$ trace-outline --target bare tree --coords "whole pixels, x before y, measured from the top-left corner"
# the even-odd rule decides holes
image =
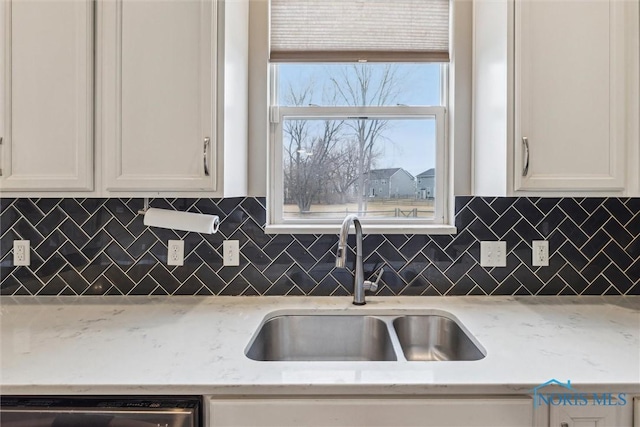
[[[301,120],[290,120],[285,127],[285,132],[290,140],[284,147],[286,159],[285,164],[285,185],[290,198],[296,202],[300,212],[307,212],[314,201],[324,192],[328,185],[329,179],[327,168],[332,151],[338,140],[338,132],[341,125],[340,122],[328,121],[323,121],[323,130],[321,136],[309,137],[307,131],[308,122]]]
[[[332,158],[330,171],[331,175],[331,184],[333,191],[339,197],[338,202],[341,204],[348,203],[350,194],[357,195],[353,190],[356,189],[356,184],[362,174],[360,172],[360,145],[357,139],[352,137],[344,140],[336,149]],[[379,155],[379,151],[372,151],[364,160],[364,164],[372,166]]]
[[[324,120],[320,131],[314,128],[310,120],[287,120],[284,124],[284,171],[285,197],[296,203],[300,212],[308,212],[313,202],[327,189],[330,177],[327,172],[334,149],[339,140],[339,133],[343,122],[335,120]],[[293,88],[289,88],[289,101],[295,105],[306,105],[312,95],[312,84],[297,93]]]
[[[335,98],[349,106],[377,106],[394,105],[400,91],[396,67],[390,63],[382,67],[372,67],[367,64],[353,64],[342,69],[340,74],[330,78],[333,88]],[[387,120],[363,117],[345,122],[345,126],[349,127],[352,135],[357,142],[357,191],[358,212],[365,214],[369,182],[366,177],[371,169],[372,164],[374,147],[390,124]]]
[[[367,208],[366,203],[369,183],[367,177],[380,150],[375,147],[385,136],[385,131],[390,125],[388,120],[363,117],[341,120],[286,120],[283,124],[284,172],[285,196],[286,202],[296,203],[300,212],[308,212],[313,202],[319,202],[321,198],[328,204],[335,195],[343,204],[350,194],[355,194],[359,213],[364,214]],[[371,106],[383,106],[394,105],[400,92],[397,69],[394,65],[374,66],[367,64],[355,64],[341,67],[329,77],[329,83],[324,88],[324,105]],[[304,106],[311,105],[315,83],[310,81],[304,88],[289,87],[286,95],[287,105]]]

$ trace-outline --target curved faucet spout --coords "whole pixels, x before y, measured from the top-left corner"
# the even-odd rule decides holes
[[[358,305],[365,305],[364,274],[362,256],[362,230],[360,222],[356,215],[352,214],[345,217],[340,230],[338,246],[336,257],[336,268],[345,268],[348,246],[347,241],[351,222],[354,225],[356,233],[356,258],[354,284],[354,299],[353,304]]]
[[[356,238],[357,244],[356,251],[356,255],[362,255],[361,243],[362,241],[362,231],[360,222],[357,216],[352,214],[345,217],[340,229],[338,247],[336,257],[336,267],[341,268],[345,268],[346,257],[348,250],[348,245],[347,241],[351,223],[353,223],[356,230]]]

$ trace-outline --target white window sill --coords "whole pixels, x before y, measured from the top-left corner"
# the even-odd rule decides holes
[[[456,234],[457,230],[455,226],[449,225],[422,225],[408,224],[402,225],[362,224],[363,234],[402,234],[437,235]],[[305,225],[280,224],[276,225],[266,225],[265,230],[265,234],[338,234],[340,231],[340,225],[327,224],[317,225]]]

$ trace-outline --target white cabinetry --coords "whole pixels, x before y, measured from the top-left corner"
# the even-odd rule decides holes
[[[98,3],[100,20],[98,48],[101,53],[100,117],[103,175],[103,187],[111,194],[139,192],[204,192],[209,196],[241,196],[246,194],[247,181],[248,85],[248,0],[221,2],[214,0],[170,0],[166,1],[104,0]]]
[[[248,1],[188,0],[147,1],[133,0],[10,0],[0,3],[0,46],[2,53],[0,67],[0,150],[1,162],[0,191],[12,191],[17,197],[76,196],[114,196],[185,195],[216,197],[245,196],[247,191],[248,77]]]
[[[338,426],[351,427],[412,426],[435,427],[531,427],[533,422],[532,400],[528,398],[496,399],[458,398],[423,398],[409,397],[356,399],[347,397],[339,399],[332,398],[214,399],[210,400],[209,417],[209,427],[247,427],[251,426],[272,427],[321,427]]]
[[[106,190],[215,190],[216,182],[212,163],[215,159],[214,108],[215,9],[211,0],[155,1],[119,0],[101,2],[102,33],[101,38],[103,52],[101,96],[103,159]]]
[[[520,0],[515,3],[515,190],[623,190],[625,185],[625,95],[625,2],[610,0],[548,2],[533,0]]]
[[[632,427],[632,410],[631,405],[619,406],[604,406],[595,405],[591,406],[552,406],[550,409],[550,427]]]
[[[93,1],[85,0],[66,1],[60,0],[38,0],[34,1],[8,0],[0,3],[0,46],[2,53],[0,60],[0,137],[2,137],[0,190],[85,191],[93,189],[93,62]]]
[[[478,195],[611,195],[636,194],[638,162],[638,44],[639,10],[637,2],[610,0],[548,2],[533,0],[506,0],[494,2],[474,2],[474,192]]]

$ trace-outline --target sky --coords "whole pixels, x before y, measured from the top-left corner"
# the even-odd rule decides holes
[[[381,168],[402,167],[414,176],[435,166],[435,121],[428,119],[418,120],[393,120],[378,146],[381,152],[377,167]],[[314,89],[309,103],[317,105],[329,105],[326,100],[326,95],[332,84],[329,79],[331,75],[338,75],[345,68],[344,64],[278,64],[279,105],[288,105],[286,97],[287,88],[291,87],[297,92],[311,84]],[[427,106],[432,105],[440,105],[440,64],[406,64],[398,65],[397,80],[397,96],[393,105],[398,104]],[[385,64],[366,64],[379,69],[383,68]]]

